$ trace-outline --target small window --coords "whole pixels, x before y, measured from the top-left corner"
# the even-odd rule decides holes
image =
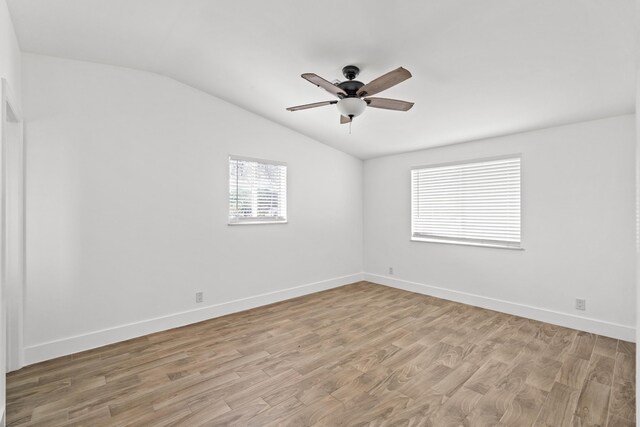
[[[411,189],[412,199],[411,219],[412,229],[412,240],[512,248],[521,248],[521,160],[519,156],[506,158],[415,168],[411,172],[412,185]]]
[[[285,163],[270,161],[258,160],[229,156],[229,224],[247,224],[282,223],[287,221],[287,167]]]

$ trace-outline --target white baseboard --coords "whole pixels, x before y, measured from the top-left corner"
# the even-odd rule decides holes
[[[448,289],[369,273],[364,273],[364,280],[404,290],[493,310],[553,324],[565,327],[584,331],[627,341],[635,342],[635,331],[634,327],[546,309],[507,301]]]
[[[128,324],[75,336],[52,341],[24,348],[24,356],[25,366],[35,363],[122,341],[133,338],[178,327],[277,302],[345,285],[363,280],[363,273],[352,274],[331,279],[235,300],[138,322]]]
[[[427,295],[506,313],[627,341],[635,342],[635,328],[633,327],[507,301],[394,278],[368,273],[358,273],[350,275],[308,284],[227,302],[115,327],[26,347],[24,351],[25,366],[47,360],[169,329],[178,327],[309,294],[342,286],[364,280],[408,291]]]

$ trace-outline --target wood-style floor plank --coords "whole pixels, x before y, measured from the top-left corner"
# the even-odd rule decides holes
[[[547,396],[541,408],[535,423],[536,426],[570,426],[573,420],[576,406],[580,395],[579,391],[563,384],[556,382]]]
[[[587,381],[583,387],[577,405],[575,415],[579,422],[574,421],[574,425],[603,426],[606,424],[608,414],[609,402],[612,387],[601,384],[596,381]]]
[[[9,426],[165,426],[234,425],[349,426],[353,425],[506,426],[635,425],[635,344],[369,283],[362,282],[51,360],[7,375],[7,420]]]

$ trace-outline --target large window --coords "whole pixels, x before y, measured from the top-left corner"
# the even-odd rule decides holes
[[[229,156],[229,224],[254,224],[280,222],[287,222],[287,167],[285,163],[251,159]]]
[[[411,172],[412,185],[411,189],[412,199],[411,220],[412,224],[412,240],[514,248],[521,248],[521,188],[520,169],[521,163],[519,155],[505,158],[414,168]]]

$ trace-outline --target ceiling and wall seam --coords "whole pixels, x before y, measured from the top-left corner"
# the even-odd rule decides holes
[[[478,4],[472,0],[394,3],[357,0],[347,3],[331,0],[318,4],[302,4],[293,0],[276,0],[272,2],[225,2],[158,0],[8,0],[21,47],[27,52],[119,66],[165,75],[341,151],[365,159],[502,135],[630,113],[635,109],[634,47],[635,43],[634,1],[569,0],[565,2],[525,0],[516,7],[498,2]],[[349,63],[361,67],[359,79],[365,83],[400,66],[412,71],[412,79],[384,92],[384,97],[416,102],[409,113],[369,109],[354,121],[352,135],[340,121],[335,105],[293,113],[286,111],[289,106],[328,100],[332,97],[300,78],[300,73],[313,72],[328,80],[343,79],[340,70]],[[329,20],[317,19],[328,10],[341,10]]]

